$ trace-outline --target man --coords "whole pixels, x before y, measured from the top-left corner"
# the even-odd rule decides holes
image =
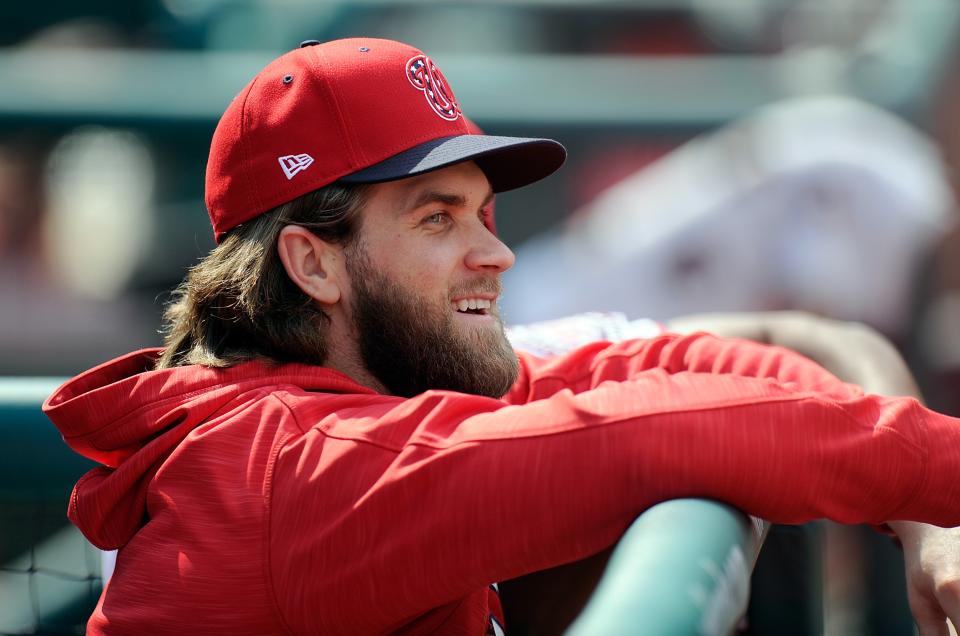
[[[960,461],[960,422],[925,409],[914,399],[865,395],[799,355],[774,348],[699,334],[593,344],[549,360],[510,351],[498,313],[499,279],[514,257],[489,229],[493,195],[547,176],[561,165],[565,152],[555,141],[470,135],[452,91],[431,60],[413,47],[385,40],[353,39],[305,46],[272,62],[232,101],[214,134],[207,174],[207,203],[218,246],[190,272],[170,307],[165,349],[135,352],[79,375],[51,395],[44,407],[73,449],[104,464],[77,482],[68,514],[95,546],[120,549],[115,571],[88,626],[89,633],[485,634],[504,629],[496,583],[587,557],[612,545],[635,516],[657,501],[680,496],[712,497],[776,522],[792,523],[823,516],[850,523],[906,519],[948,525],[960,524],[960,486],[951,474]]]

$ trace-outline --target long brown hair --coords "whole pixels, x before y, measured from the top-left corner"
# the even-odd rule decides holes
[[[326,327],[330,319],[318,305],[289,279],[278,256],[276,244],[280,230],[287,224],[304,225],[324,240],[348,246],[360,229],[359,211],[365,199],[365,186],[336,183],[323,187],[271,210],[231,230],[218,246],[189,271],[164,313],[164,350],[156,365],[158,369],[194,364],[216,367],[226,367],[253,359],[281,362],[293,361],[322,364],[326,356]]]

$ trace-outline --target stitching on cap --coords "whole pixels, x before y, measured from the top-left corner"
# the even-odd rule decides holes
[[[244,184],[248,186],[254,200],[253,208],[257,210],[263,209],[262,202],[256,179],[250,179],[246,173],[249,166],[251,158],[249,150],[249,141],[245,134],[246,107],[247,101],[255,86],[261,76],[262,72],[257,74],[251,82],[243,98],[240,108],[240,126],[239,135],[244,168],[241,172],[243,176]],[[259,213],[253,213],[248,217],[244,213],[245,221]]]
[[[324,93],[324,99],[331,103],[338,116],[338,132],[348,149],[351,161],[351,169],[358,165],[362,165],[361,159],[366,159],[358,153],[358,149],[354,145],[353,138],[345,132],[343,126],[344,122],[343,111],[341,110],[339,101],[331,83],[328,78],[330,78],[330,65],[325,55],[322,51],[316,50],[320,47],[310,47],[313,51],[318,64],[323,67],[323,72],[321,76],[325,78],[324,82],[326,90]]]

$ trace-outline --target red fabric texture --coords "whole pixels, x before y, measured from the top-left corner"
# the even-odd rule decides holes
[[[593,344],[549,361],[521,354],[522,373],[504,401],[435,390],[408,400],[376,394],[330,369],[293,364],[270,367],[255,361],[224,370],[190,367],[150,372],[157,350],[138,351],[72,379],[49,398],[44,408],[74,450],[104,464],[77,482],[68,515],[94,545],[120,549],[116,569],[88,626],[90,634],[484,634],[499,606],[489,584],[592,555],[615,542],[630,522],[648,506],[669,498],[695,496],[719,499],[774,522],[797,523],[824,516],[852,524],[911,519],[946,525],[960,525],[960,420],[926,410],[915,399],[866,396],[795,353],[748,342],[669,334],[648,340]]]

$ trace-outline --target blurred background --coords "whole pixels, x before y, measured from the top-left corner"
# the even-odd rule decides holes
[[[304,40],[364,35],[405,40],[430,54],[449,80],[465,113],[490,134],[553,137],[568,146],[569,161],[554,178],[497,199],[497,231],[519,256],[502,300],[508,321],[519,323],[597,309],[662,320],[692,312],[799,308],[837,318],[866,321],[895,340],[916,373],[931,407],[960,416],[960,239],[955,205],[960,188],[960,4],[954,0],[313,0],[131,0],[47,1],[42,4],[4,2],[0,14],[0,376],[69,376],[126,351],[160,344],[160,314],[171,289],[213,244],[203,202],[203,173],[211,133],[228,102],[263,65]],[[8,417],[0,422],[3,445],[15,456],[0,477],[0,633],[82,633],[82,618],[99,591],[99,557],[62,528],[68,486],[50,476],[82,469],[38,416],[26,428]],[[832,529],[812,572],[826,583],[817,620],[793,605],[795,633],[911,634],[895,548],[887,538]],[[30,447],[49,463],[36,463],[23,449]]]

